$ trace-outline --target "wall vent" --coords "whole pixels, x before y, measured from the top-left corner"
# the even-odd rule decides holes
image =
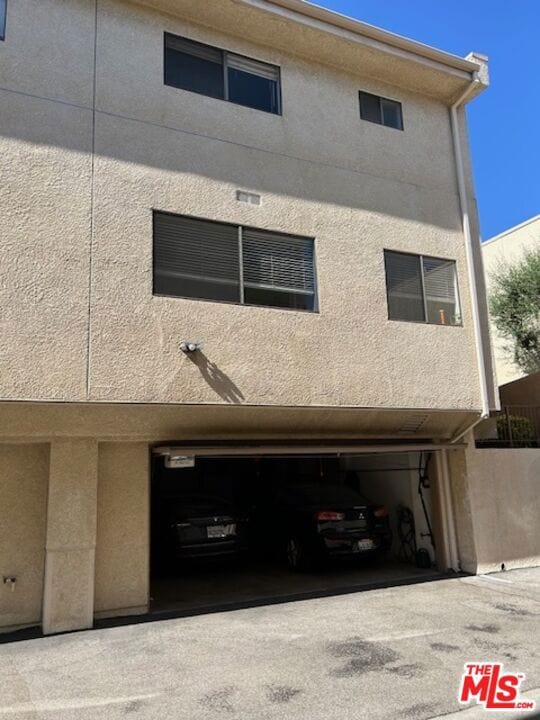
[[[411,414],[399,429],[398,432],[400,434],[416,434],[421,428],[425,424],[429,417],[429,415],[423,414]]]
[[[261,204],[261,196],[255,193],[245,191],[237,190],[236,197],[239,202],[243,202],[248,204],[260,206]]]

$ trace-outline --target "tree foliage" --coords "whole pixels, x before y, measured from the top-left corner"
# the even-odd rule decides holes
[[[540,248],[527,252],[519,263],[500,268],[495,275],[490,300],[491,313],[497,328],[502,337],[509,341],[509,345],[515,362],[525,373],[540,371]]]

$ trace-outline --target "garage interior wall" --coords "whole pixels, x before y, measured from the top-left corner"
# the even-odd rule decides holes
[[[410,509],[414,514],[417,547],[427,549],[434,561],[434,552],[428,537],[424,536],[428,529],[418,492],[419,475],[417,470],[421,461],[421,453],[384,454],[351,457],[343,459],[344,468],[358,472],[358,488],[361,494],[371,501],[384,505],[389,509],[391,527],[393,535],[392,554],[397,556],[400,544],[396,509],[399,504]],[[433,525],[430,489],[425,489],[424,494],[427,510]]]
[[[18,445],[0,445],[0,506],[2,510],[2,520],[0,524],[0,573],[3,577],[11,576],[16,578],[15,588],[2,582],[0,586],[0,626],[4,628],[40,623],[42,613],[42,594],[43,590],[49,465],[49,446],[45,444],[22,444]]]
[[[99,616],[121,614],[137,614],[147,611],[149,596],[149,447],[147,443],[111,443],[99,444],[98,475],[98,501],[95,570],[95,613]]]

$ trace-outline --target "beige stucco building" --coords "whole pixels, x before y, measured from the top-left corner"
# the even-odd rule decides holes
[[[152,454],[172,445],[186,455],[331,452],[342,453],[425,451],[433,453],[433,514],[437,521],[439,568],[482,569],[482,525],[476,527],[463,442],[468,428],[495,405],[477,220],[471,178],[464,105],[488,85],[485,57],[459,58],[295,0],[150,0],[141,3],[122,0],[20,0],[8,3],[4,40],[0,42],[1,192],[0,489],[3,518],[0,533],[0,626],[11,628],[41,623],[46,633],[92,626],[94,617],[146,612],[149,606],[150,467]],[[181,342],[200,341],[204,349],[184,353]],[[204,245],[214,232],[229,250]],[[301,259],[287,265],[288,253],[301,246]],[[456,524],[455,507],[465,507]],[[239,268],[239,280],[226,274]]]
[[[540,214],[488,240],[482,244],[482,250],[488,295],[493,282],[494,274],[501,270],[521,261],[526,253],[531,250],[540,248]],[[498,385],[503,385],[521,377],[525,374],[513,361],[512,349],[507,341],[501,336],[492,322],[491,330]]]

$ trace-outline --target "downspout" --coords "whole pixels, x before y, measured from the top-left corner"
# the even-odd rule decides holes
[[[470,218],[463,160],[463,155],[459,124],[458,109],[463,106],[480,81],[475,71],[471,84],[450,108],[450,116],[456,165],[457,182],[465,243],[472,312],[478,372],[479,376],[482,406],[480,416],[464,429],[459,431],[450,441],[451,444],[458,442],[461,438],[472,430],[475,426],[488,417],[490,413],[487,376],[484,351],[482,340],[476,271],[470,222]]]
[[[469,86],[450,107],[450,118],[454,148],[459,199],[462,218],[463,233],[465,241],[466,253],[477,363],[481,397],[481,413],[474,421],[461,430],[450,440],[450,444],[456,443],[471,431],[483,420],[490,416],[488,385],[484,350],[482,339],[476,270],[470,221],[470,216],[464,167],[458,110],[463,107],[480,82],[479,72],[476,71]],[[460,559],[449,469],[448,454],[445,449],[441,454],[443,497],[443,511],[446,515],[447,527],[447,537],[450,567],[456,571],[460,570]]]

